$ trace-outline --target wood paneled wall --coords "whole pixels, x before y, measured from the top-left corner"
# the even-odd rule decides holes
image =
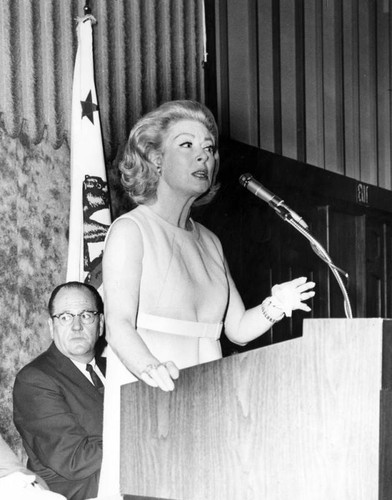
[[[222,132],[227,137],[251,145],[374,185],[388,189],[392,187],[391,165],[392,135],[392,3],[387,0],[241,0],[215,0],[215,7],[218,84],[218,116]]]
[[[232,275],[247,308],[256,306],[269,294],[272,285],[303,276],[316,282],[316,296],[309,303],[312,313],[297,312],[276,325],[267,333],[244,348],[224,343],[225,353],[252,349],[302,335],[302,324],[304,317],[329,318],[345,317],[342,293],[328,266],[313,251],[308,241],[291,226],[278,217],[272,208],[241,186],[238,180],[243,173],[248,172],[279,196],[309,224],[311,234],[326,248],[334,264],[348,273],[349,279],[342,278],[348,293],[354,318],[392,317],[392,192],[270,152],[234,141],[224,141],[221,145],[221,166],[219,177],[222,187],[211,204],[195,210],[194,216],[219,235]]]

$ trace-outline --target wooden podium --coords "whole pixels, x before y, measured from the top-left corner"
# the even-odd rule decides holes
[[[183,370],[174,392],[168,394],[141,383],[122,386],[122,414],[121,489],[125,499],[151,498],[187,500],[391,500],[392,494],[392,320],[374,319],[316,319],[304,321],[303,337]]]

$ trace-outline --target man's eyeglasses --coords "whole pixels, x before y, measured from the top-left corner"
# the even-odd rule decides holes
[[[100,313],[97,311],[91,311],[85,310],[80,313],[76,314],[68,313],[70,312],[65,312],[50,316],[53,318],[57,318],[62,326],[66,326],[72,324],[76,316],[80,317],[80,320],[83,325],[88,325],[94,323],[96,316]]]

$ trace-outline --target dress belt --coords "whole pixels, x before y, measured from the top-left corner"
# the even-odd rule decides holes
[[[222,322],[218,323],[207,323],[181,320],[147,314],[139,311],[137,319],[137,328],[142,328],[170,334],[203,338],[208,338],[218,340],[220,336],[222,328]]]

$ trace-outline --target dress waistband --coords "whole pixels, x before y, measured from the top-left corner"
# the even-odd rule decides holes
[[[139,312],[137,319],[137,327],[176,335],[188,336],[218,340],[220,336],[222,328],[222,322],[218,323],[207,323],[181,320],[157,316],[141,312]]]

